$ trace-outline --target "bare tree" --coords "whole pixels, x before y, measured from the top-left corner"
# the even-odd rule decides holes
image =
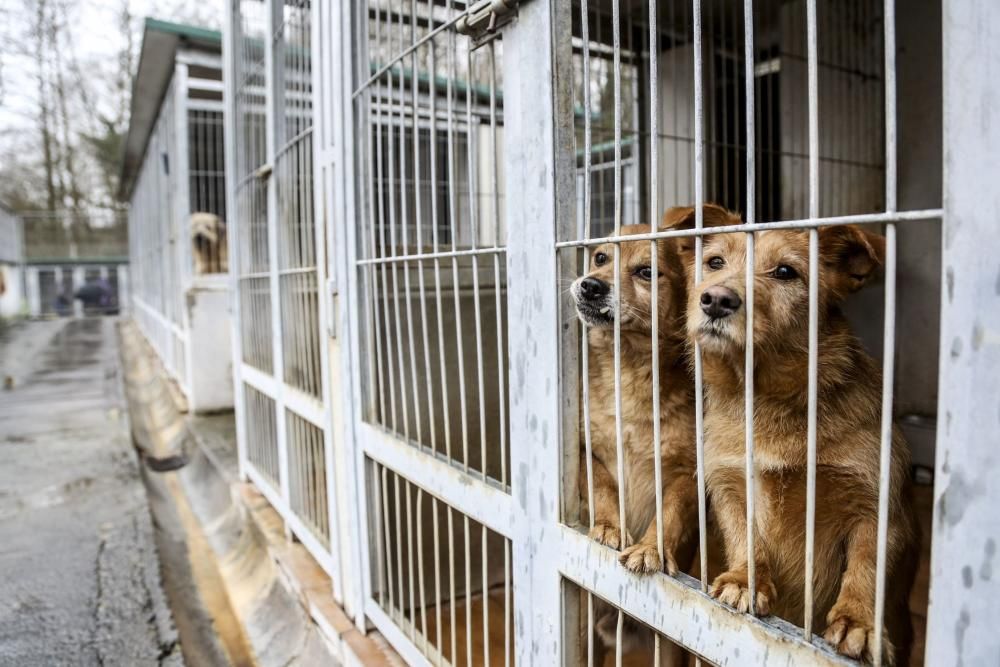
[[[47,208],[51,211],[56,210],[58,200],[56,183],[54,145],[51,124],[52,112],[49,100],[48,69],[46,55],[49,33],[48,27],[49,23],[47,0],[37,0],[36,20],[32,35],[35,45],[38,88],[38,108],[47,198]]]
[[[89,6],[74,0],[16,0],[0,5],[0,95],[4,101],[3,115],[15,121],[8,128],[0,127],[0,198],[20,209],[89,212],[120,210],[124,205],[116,200],[120,177],[122,151],[129,123],[132,81],[136,69],[138,40],[144,22],[132,13],[135,0],[114,0],[115,23],[106,38],[114,41],[110,56],[76,48],[81,14]],[[217,29],[221,23],[220,7],[200,0],[164,0],[154,6],[158,17]],[[27,88],[20,79],[27,79]]]

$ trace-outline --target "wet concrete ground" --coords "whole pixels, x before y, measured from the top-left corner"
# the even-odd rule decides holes
[[[162,592],[147,500],[130,440],[117,369],[118,355],[115,322],[107,317],[22,323],[0,334],[0,374],[11,377],[10,388],[0,389],[0,665],[178,665],[182,662]]]

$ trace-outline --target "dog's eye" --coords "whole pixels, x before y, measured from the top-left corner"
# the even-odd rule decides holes
[[[785,265],[780,265],[772,271],[772,276],[777,279],[785,281],[794,279],[798,277],[798,273],[791,266]]]
[[[719,270],[725,266],[725,261],[722,257],[718,256],[713,256],[707,261],[707,265],[713,270]]]
[[[594,264],[597,266],[601,266],[605,264],[608,260],[607,253],[599,252],[594,255]]]
[[[634,271],[634,275],[635,275],[642,279],[647,281],[651,281],[653,276],[652,268],[648,266],[643,266],[645,267],[640,267]]]

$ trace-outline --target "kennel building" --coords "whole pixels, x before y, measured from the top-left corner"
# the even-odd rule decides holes
[[[0,202],[0,320],[15,318],[25,314],[26,301],[25,296],[24,265],[23,222],[15,213]]]
[[[136,322],[185,396],[192,411],[203,412],[233,408],[230,331],[226,198],[225,187],[221,33],[147,18],[133,89],[131,119],[125,143],[119,198],[129,203],[129,253],[135,270],[131,298]]]
[[[230,0],[225,29],[227,201],[234,294],[233,359],[241,473],[258,487],[333,580],[332,593],[361,627],[379,630],[408,664],[649,664],[673,642],[708,664],[854,664],[825,643],[811,621],[739,614],[708,596],[708,574],[636,577],[619,566],[616,552],[586,537],[591,521],[579,482],[588,440],[587,344],[567,289],[599,242],[619,247],[623,224],[656,223],[668,206],[715,201],[743,214],[735,229],[752,249],[758,234],[771,229],[808,229],[811,266],[817,267],[819,227],[848,224],[871,226],[886,236],[885,276],[846,304],[852,325],[883,370],[875,617],[884,619],[890,447],[894,418],[911,442],[926,540],[911,609],[917,632],[913,664],[988,664],[1000,651],[991,621],[998,610],[993,564],[1000,527],[992,507],[998,357],[993,220],[997,147],[994,70],[1000,11],[986,0],[942,7],[867,1],[772,0],[667,2],[505,0],[324,3],[301,0]],[[815,479],[816,370],[809,380],[810,427],[801,440]],[[606,655],[596,644],[597,610],[611,610],[614,641]],[[704,483],[698,492],[700,552],[707,557],[710,514]],[[749,497],[756,495],[753,420],[745,440]],[[625,629],[639,626],[651,637],[649,646],[625,648]],[[650,232],[642,240],[705,235],[700,218],[695,230]],[[815,525],[815,508],[800,517],[807,537]],[[820,345],[812,334],[808,352],[814,370]],[[745,383],[746,407],[754,409],[754,383]],[[691,446],[702,456],[701,427]],[[816,282],[808,306],[816,319]]]
[[[119,212],[108,210],[94,213],[74,212],[21,212],[24,265],[24,294],[28,317],[46,317],[99,314],[114,315],[125,309],[129,287],[129,264],[126,220]]]

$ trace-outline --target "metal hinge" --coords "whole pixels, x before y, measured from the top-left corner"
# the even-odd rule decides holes
[[[481,46],[493,39],[499,34],[499,30],[514,19],[517,15],[519,0],[485,0],[471,8],[467,14],[457,21],[456,26],[457,32],[471,37],[475,48]]]
[[[273,170],[273,166],[270,164],[263,164],[255,170],[254,175],[258,179],[262,181],[269,179],[272,174]]]
[[[326,282],[326,295],[328,299],[327,320],[327,332],[330,338],[338,338],[337,323],[339,319],[338,305],[339,289],[336,278],[328,278]]]

